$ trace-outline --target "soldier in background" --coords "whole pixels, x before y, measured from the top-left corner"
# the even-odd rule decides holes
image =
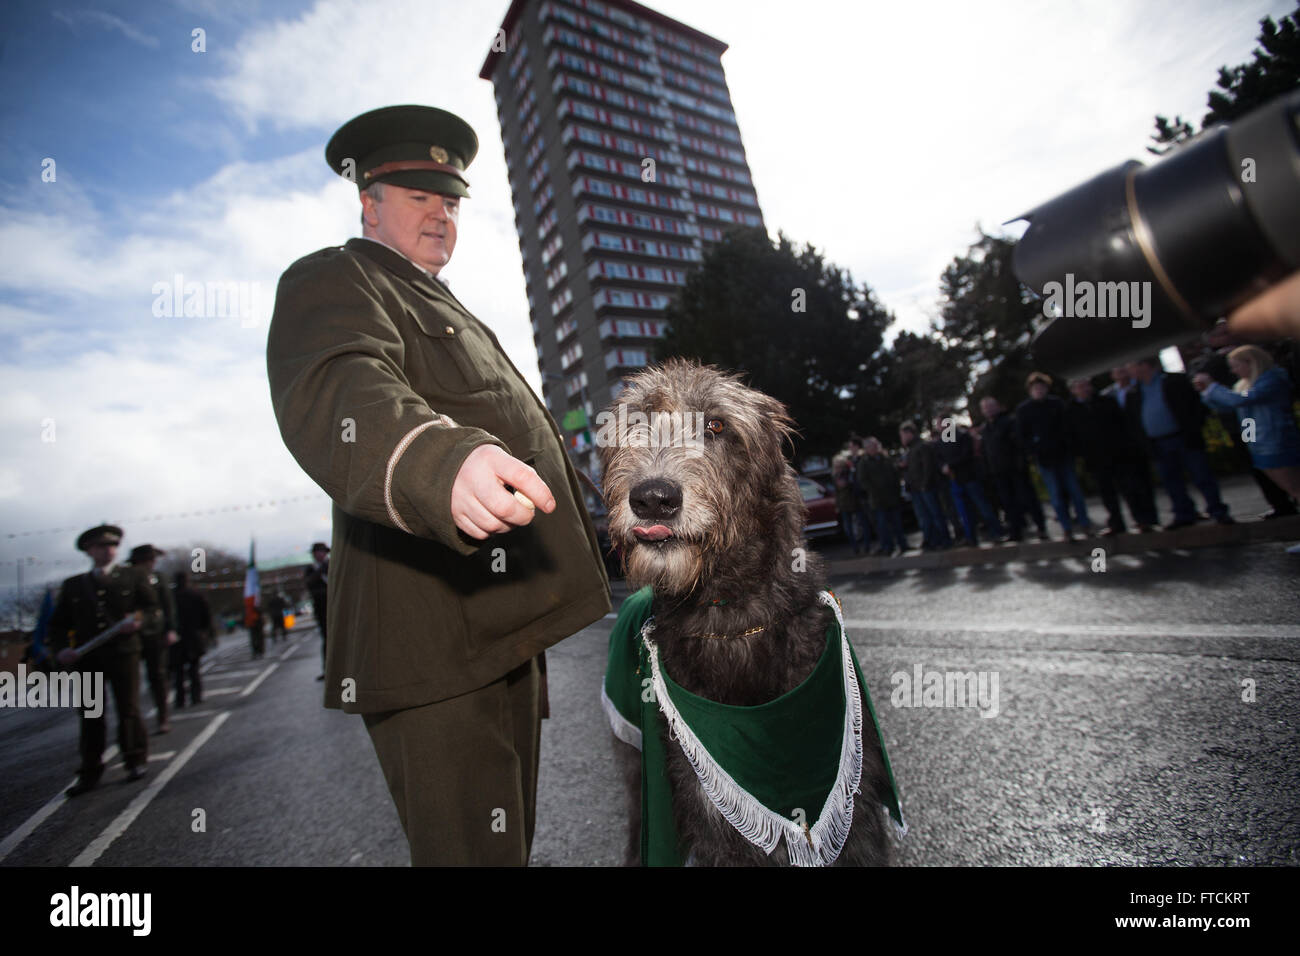
[[[314,563],[305,570],[305,583],[310,595],[313,608],[313,613],[318,625],[321,637],[322,671],[316,680],[324,680],[324,664],[326,656],[326,629],[327,589],[330,548],[322,542],[315,542],[312,546],[311,551]]]
[[[170,732],[168,680],[169,648],[179,640],[176,628],[176,609],[170,586],[154,571],[156,559],[166,553],[150,544],[144,544],[133,549],[130,555],[130,566],[140,569],[158,596],[159,606],[154,614],[145,618],[140,630],[140,638],[151,694],[155,704],[158,724],[157,733],[164,734]]]
[[[176,708],[185,707],[185,682],[188,675],[191,703],[196,705],[202,702],[199,663],[205,649],[205,641],[212,628],[212,618],[209,604],[199,591],[189,586],[188,574],[184,571],[178,571],[175,576],[175,600],[177,612],[177,625],[180,641],[170,648],[172,672],[176,690]]]
[[[101,525],[84,532],[77,540],[77,548],[87,553],[94,563],[90,571],[64,580],[49,625],[49,649],[63,668],[75,665],[84,673],[100,671],[111,688],[118,720],[118,743],[130,782],[144,776],[147,760],[147,734],[141,714],[139,697],[140,653],[139,623],[131,616],[139,610],[147,619],[159,610],[158,598],[141,569],[116,564],[115,558],[123,533],[119,526]],[[97,786],[103,772],[102,754],[106,743],[105,713],[88,718],[83,709],[80,713],[80,743],[81,761],[78,780],[66,793],[75,797]],[[125,619],[121,635],[78,659],[75,648]]]
[[[289,609],[289,604],[281,592],[275,591],[266,600],[266,616],[270,621],[270,643],[285,640],[285,611]]]

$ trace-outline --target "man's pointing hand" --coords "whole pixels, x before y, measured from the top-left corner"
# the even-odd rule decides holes
[[[531,523],[536,510],[525,505],[504,487],[508,484],[547,514],[555,510],[554,496],[533,468],[511,456],[496,445],[481,445],[473,450],[464,461],[453,484],[451,499],[451,513],[456,526],[471,538],[482,540],[495,533],[500,533]]]

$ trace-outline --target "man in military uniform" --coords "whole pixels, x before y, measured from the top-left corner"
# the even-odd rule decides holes
[[[132,549],[129,564],[142,572],[159,598],[159,608],[142,622],[140,629],[140,642],[151,694],[155,703],[159,735],[170,732],[168,687],[169,661],[168,648],[178,641],[176,608],[171,588],[154,570],[156,559],[166,553],[150,544],[145,544]]]
[[[327,644],[327,595],[328,591],[329,547],[322,542],[315,542],[311,549],[313,564],[304,571],[305,584],[309,592],[313,608],[313,615],[319,628],[321,639],[322,672],[317,679],[322,681],[325,675],[323,670],[326,656]]]
[[[468,196],[465,172],[479,146],[472,128],[450,112],[408,105],[371,111],[345,124],[325,148],[328,163],[360,187],[364,237],[310,255],[291,266],[280,279],[268,343],[270,391],[282,437],[299,464],[333,499],[333,548],[328,576],[326,706],[363,715],[417,864],[525,864],[531,847],[544,686],[543,650],[601,617],[610,609],[608,584],[593,528],[555,422],[503,351],[493,331],[473,316],[437,277],[454,250],[461,198]]]
[[[102,671],[111,688],[118,720],[118,743],[130,781],[143,777],[147,759],[147,735],[141,713],[139,697],[141,643],[137,632],[140,624],[130,616],[139,610],[146,621],[159,610],[157,595],[140,569],[116,564],[116,552],[124,532],[116,526],[102,525],[85,531],[77,540],[77,547],[91,557],[95,566],[88,572],[64,580],[49,626],[49,647],[62,667],[76,666],[84,672]],[[96,787],[103,772],[102,754],[106,743],[105,714],[88,718],[82,710],[80,718],[81,763],[78,781],[66,793],[74,797]],[[78,660],[75,648],[126,618],[121,634]]]

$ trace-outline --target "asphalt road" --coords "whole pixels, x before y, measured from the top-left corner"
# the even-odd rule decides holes
[[[1275,544],[1112,558],[1105,574],[1077,561],[890,573],[830,581],[841,598],[901,789],[910,832],[897,844],[896,861],[905,865],[996,864],[1300,864],[1300,736],[1296,732],[1300,708],[1300,562]],[[72,711],[0,709],[0,865],[404,865],[406,844],[361,720],[320,707],[318,636],[305,626],[254,662],[241,635],[228,636],[207,662],[204,705],[178,714],[171,735],[151,737],[150,775],[138,784],[122,783],[120,761],[98,790],[69,802],[59,796],[75,775],[77,722]],[[552,713],[544,728],[534,865],[612,865],[620,859],[626,814],[598,695],[611,620],[606,619],[548,651]],[[981,717],[978,707],[893,706],[894,688],[919,665],[922,672],[973,672],[998,681],[997,716]]]

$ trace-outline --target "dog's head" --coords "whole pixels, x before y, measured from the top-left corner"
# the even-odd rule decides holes
[[[784,445],[794,428],[784,404],[741,383],[738,376],[680,359],[632,375],[614,403],[597,417],[596,441],[602,461],[611,540],[621,547],[629,580],[636,588],[648,584],[663,595],[690,593],[704,576],[755,562],[759,554],[800,544],[804,510],[794,473],[784,458]]]

